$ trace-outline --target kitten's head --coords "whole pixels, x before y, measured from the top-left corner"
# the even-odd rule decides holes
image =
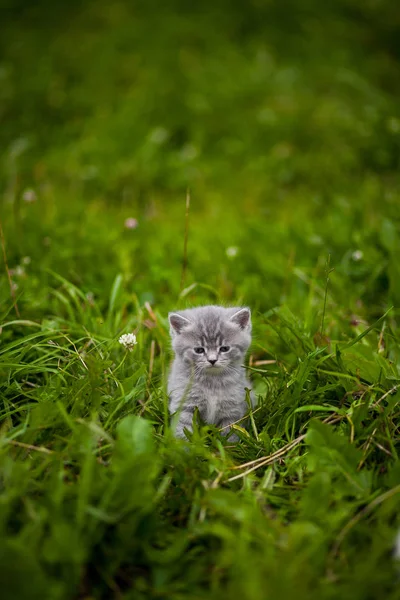
[[[169,315],[170,331],[172,339],[172,345],[175,352],[186,364],[194,365],[197,371],[201,370],[206,373],[215,374],[241,364],[251,341],[251,316],[249,308],[226,308],[218,306],[206,306],[170,313]]]

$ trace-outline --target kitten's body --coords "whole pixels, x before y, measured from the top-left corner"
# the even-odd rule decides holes
[[[191,430],[194,410],[198,408],[202,420],[222,429],[222,433],[227,434],[230,430],[229,425],[243,417],[247,409],[245,389],[250,387],[242,365],[251,340],[250,310],[246,308],[225,308],[217,306],[206,306],[169,314],[173,349],[176,354],[169,376],[168,387],[171,413],[180,412],[179,419],[175,433],[177,437],[185,437],[184,428]],[[231,435],[231,439],[238,438]],[[204,353],[198,354],[201,349]]]

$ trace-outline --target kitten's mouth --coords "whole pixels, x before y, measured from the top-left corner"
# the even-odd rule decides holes
[[[220,372],[222,369],[223,368],[219,365],[213,364],[215,365],[209,365],[205,368],[209,371],[216,373],[216,372]]]

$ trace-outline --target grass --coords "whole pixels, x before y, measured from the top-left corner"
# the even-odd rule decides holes
[[[0,581],[3,599],[141,598],[348,599],[398,599],[398,565],[391,554],[400,522],[399,341],[399,114],[398,12],[390,1],[370,2],[361,9],[356,1],[286,3],[207,1],[195,7],[181,0],[123,2],[28,3],[3,1],[0,113],[3,117],[0,209],[5,259],[0,277],[0,532]],[[230,445],[215,428],[198,425],[188,443],[174,440],[169,424],[165,380],[171,356],[166,313],[172,309],[205,303],[248,304],[253,310],[254,336],[248,367],[259,402],[246,429],[237,423],[240,444]],[[139,341],[133,352],[126,352],[117,339],[132,331]],[[137,219],[137,228],[126,228],[126,219]],[[187,217],[187,189],[191,199]]]

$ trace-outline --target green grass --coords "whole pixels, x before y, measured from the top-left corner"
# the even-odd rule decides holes
[[[0,273],[0,583],[3,599],[216,599],[235,597],[247,600],[397,599],[399,570],[391,552],[400,523],[399,340],[400,270],[399,155],[400,143],[398,10],[391,1],[368,2],[361,9],[355,0],[273,2],[205,1],[195,7],[184,1],[33,3],[3,1],[0,70],[1,218],[7,261]],[[240,444],[230,445],[213,427],[197,426],[190,442],[176,441],[170,431],[165,383],[170,357],[167,311],[203,303],[246,304],[252,308],[254,335],[248,366],[258,400],[247,431],[239,425]],[[181,286],[185,225],[185,196],[189,187],[191,200],[188,235],[188,266]],[[117,342],[120,334],[136,332],[138,345],[129,353]],[[139,221],[135,230],[123,226],[128,217]]]

